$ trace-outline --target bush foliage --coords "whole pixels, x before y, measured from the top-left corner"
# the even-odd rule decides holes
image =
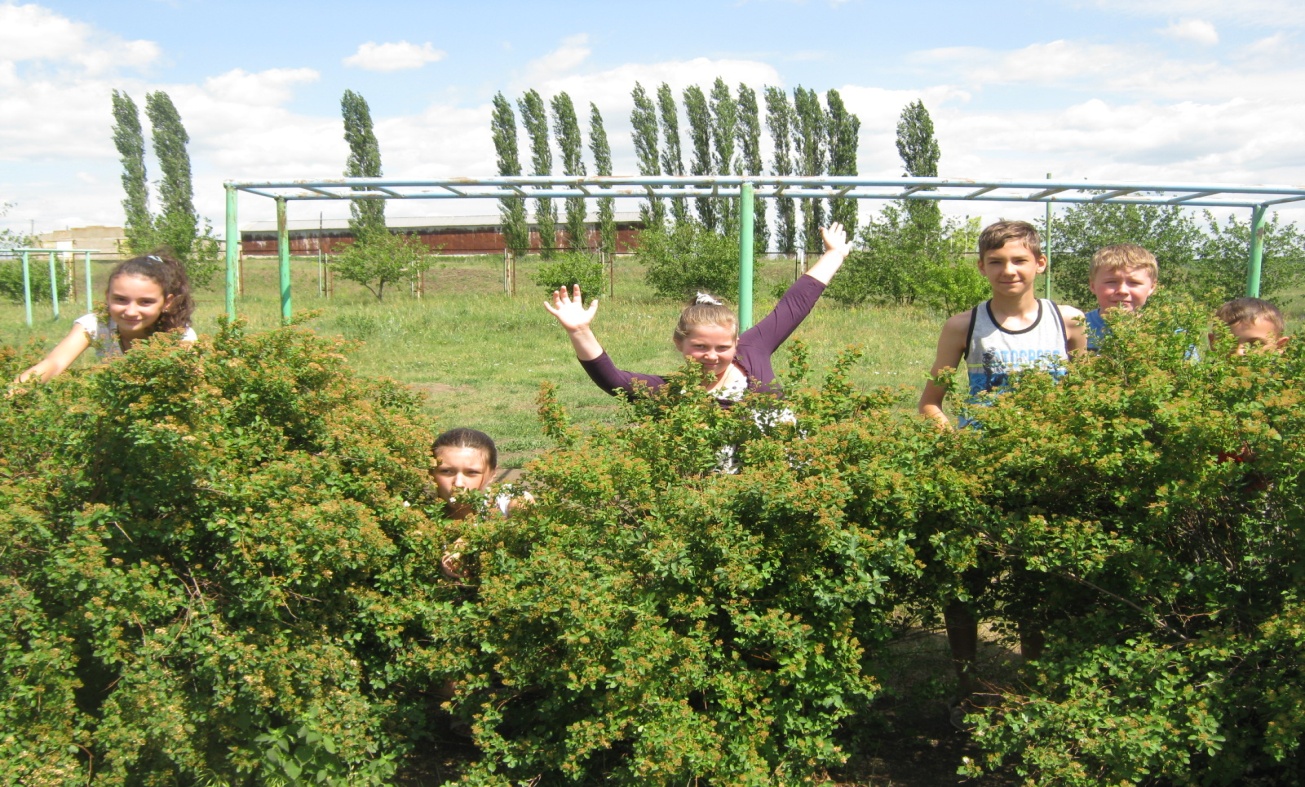
[[[0,296],[14,303],[24,303],[25,295],[21,259],[0,259]],[[51,284],[48,260],[34,255],[29,261],[29,278],[30,294],[34,302],[44,301],[48,303],[51,297]],[[71,293],[71,282],[64,263],[56,263],[56,281],[61,300],[67,300]]]
[[[586,301],[600,296],[605,288],[604,266],[602,262],[588,253],[572,251],[559,254],[550,261],[542,263],[533,277],[535,283],[550,292],[560,288],[570,288],[578,283]]]
[[[723,235],[691,219],[675,223],[674,228],[652,227],[640,233],[637,258],[646,268],[646,282],[658,295],[678,299],[690,298],[699,290],[718,296],[731,296],[738,291],[740,248],[737,235]]]
[[[250,337],[234,326],[191,348],[159,336],[108,365],[0,401],[0,502],[1,760],[19,764],[10,782],[382,783],[420,772],[448,738],[448,712],[467,725],[479,755],[462,759],[460,783],[787,784],[823,776],[858,746],[844,728],[875,729],[877,675],[899,619],[936,621],[941,604],[960,596],[1012,638],[1016,624],[1045,632],[1044,656],[990,680],[1004,703],[972,717],[982,754],[966,769],[1012,768],[1034,784],[1296,784],[1305,722],[1301,467],[1305,467],[1305,346],[1280,355],[1233,356],[1225,328],[1207,350],[1208,311],[1159,293],[1143,313],[1117,315],[1100,355],[1076,361],[1059,383],[1037,371],[1018,378],[1011,392],[971,408],[983,428],[944,433],[910,413],[894,391],[857,391],[848,382],[849,352],[816,384],[797,347],[783,402],[759,395],[722,410],[686,369],[655,395],[631,397],[620,427],[577,431],[547,388],[540,396],[544,430],[558,445],[526,469],[535,503],[508,520],[487,516],[454,525],[429,503],[423,483],[431,434],[405,390],[352,376],[338,345],[293,328]],[[443,546],[461,535],[468,574],[457,583],[439,575]],[[0,373],[13,373],[27,361],[8,350]]]

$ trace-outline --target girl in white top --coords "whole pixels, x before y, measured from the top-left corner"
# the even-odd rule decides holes
[[[468,491],[489,492],[497,470],[497,452],[495,442],[484,432],[468,428],[455,428],[440,434],[432,445],[433,466],[429,472],[435,484],[437,497],[444,503],[445,516],[456,521],[467,518],[475,510],[464,500],[458,500]],[[466,580],[460,555],[466,543],[460,538],[447,548],[441,562],[442,571],[447,577],[460,581]],[[509,492],[500,492],[492,497],[492,505],[502,516],[508,516],[515,507],[534,500],[528,492],[516,498]]]
[[[67,336],[41,361],[18,376],[17,382],[35,381],[46,382],[64,371],[89,347],[95,346],[98,358],[103,359],[120,354],[131,348],[134,342],[162,331],[180,333],[183,341],[194,341],[197,337],[190,325],[194,304],[187,276],[181,262],[168,255],[160,252],[129,259],[120,263],[111,271],[106,292],[106,314],[91,313],[78,318]]]

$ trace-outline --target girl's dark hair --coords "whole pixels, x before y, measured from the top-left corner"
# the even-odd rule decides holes
[[[189,327],[195,306],[185,269],[181,262],[167,249],[160,249],[145,255],[131,258],[120,263],[112,269],[108,279],[110,286],[117,277],[125,275],[138,275],[148,278],[159,285],[165,297],[172,300],[151,328],[150,334],[161,331],[183,331]]]
[[[497,450],[493,439],[485,433],[474,429],[466,428],[455,428],[444,432],[438,436],[432,445],[431,450],[432,455],[436,454],[438,449],[447,447],[476,449],[484,452],[488,460],[489,468],[497,469]]]

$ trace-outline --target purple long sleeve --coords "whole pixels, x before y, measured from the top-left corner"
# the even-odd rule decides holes
[[[740,336],[734,362],[744,371],[748,379],[748,388],[769,391],[775,376],[771,362],[771,356],[803,321],[825,289],[825,285],[812,277],[803,275],[787,290],[770,314]],[[595,359],[579,361],[592,380],[607,393],[615,395],[619,391],[633,391],[637,380],[652,390],[665,384],[665,379],[659,376],[629,372],[618,368],[605,351]]]

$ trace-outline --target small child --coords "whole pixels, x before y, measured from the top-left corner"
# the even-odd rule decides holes
[[[1158,285],[1158,266],[1155,256],[1138,244],[1122,243],[1101,248],[1094,254],[1089,271],[1089,288],[1097,299],[1098,307],[1085,314],[1087,350],[1098,351],[1100,341],[1110,331],[1102,315],[1110,309],[1116,308],[1128,311],[1140,310]]]
[[[466,491],[489,492],[497,470],[497,452],[495,442],[485,433],[471,428],[455,428],[440,434],[433,443],[431,449],[434,465],[429,472],[435,483],[437,497],[444,502],[446,516],[453,520],[463,520],[473,512],[472,506],[457,498]],[[442,572],[451,579],[464,580],[465,576],[461,563],[462,540],[458,539],[446,552],[441,561]],[[506,492],[494,496],[492,506],[506,517],[521,503],[531,501],[531,496],[526,492],[519,501]]]
[[[17,383],[33,380],[46,382],[64,371],[89,347],[94,345],[100,360],[121,354],[130,349],[136,340],[147,338],[161,331],[181,333],[181,341],[195,341],[197,337],[190,325],[194,304],[185,270],[180,262],[164,252],[156,253],[122,261],[111,271],[106,291],[106,306],[104,315],[92,312],[77,319],[68,335],[41,361],[19,375]]]
[[[1237,341],[1237,355],[1245,354],[1250,348],[1271,352],[1281,352],[1290,338],[1285,335],[1285,321],[1279,309],[1269,301],[1250,297],[1243,297],[1228,301],[1220,306],[1215,315],[1228,326]]]
[[[1036,228],[1024,221],[999,221],[985,228],[978,239],[979,270],[989,281],[992,297],[975,308],[949,318],[942,329],[933,366],[919,403],[919,412],[950,429],[950,424],[942,409],[945,389],[934,380],[963,361],[967,362],[971,398],[985,391],[999,391],[1007,386],[1010,373],[1049,362],[1053,365],[1065,362],[1071,354],[1085,349],[1083,315],[1078,309],[1035,297],[1035,276],[1045,271],[1047,264]],[[968,604],[958,599],[949,603],[944,610],[947,636],[963,702],[968,702],[978,688],[974,667],[977,656],[978,622]],[[1030,630],[1030,634],[1021,641],[1026,657],[1035,658],[1041,646],[1039,632]]]

